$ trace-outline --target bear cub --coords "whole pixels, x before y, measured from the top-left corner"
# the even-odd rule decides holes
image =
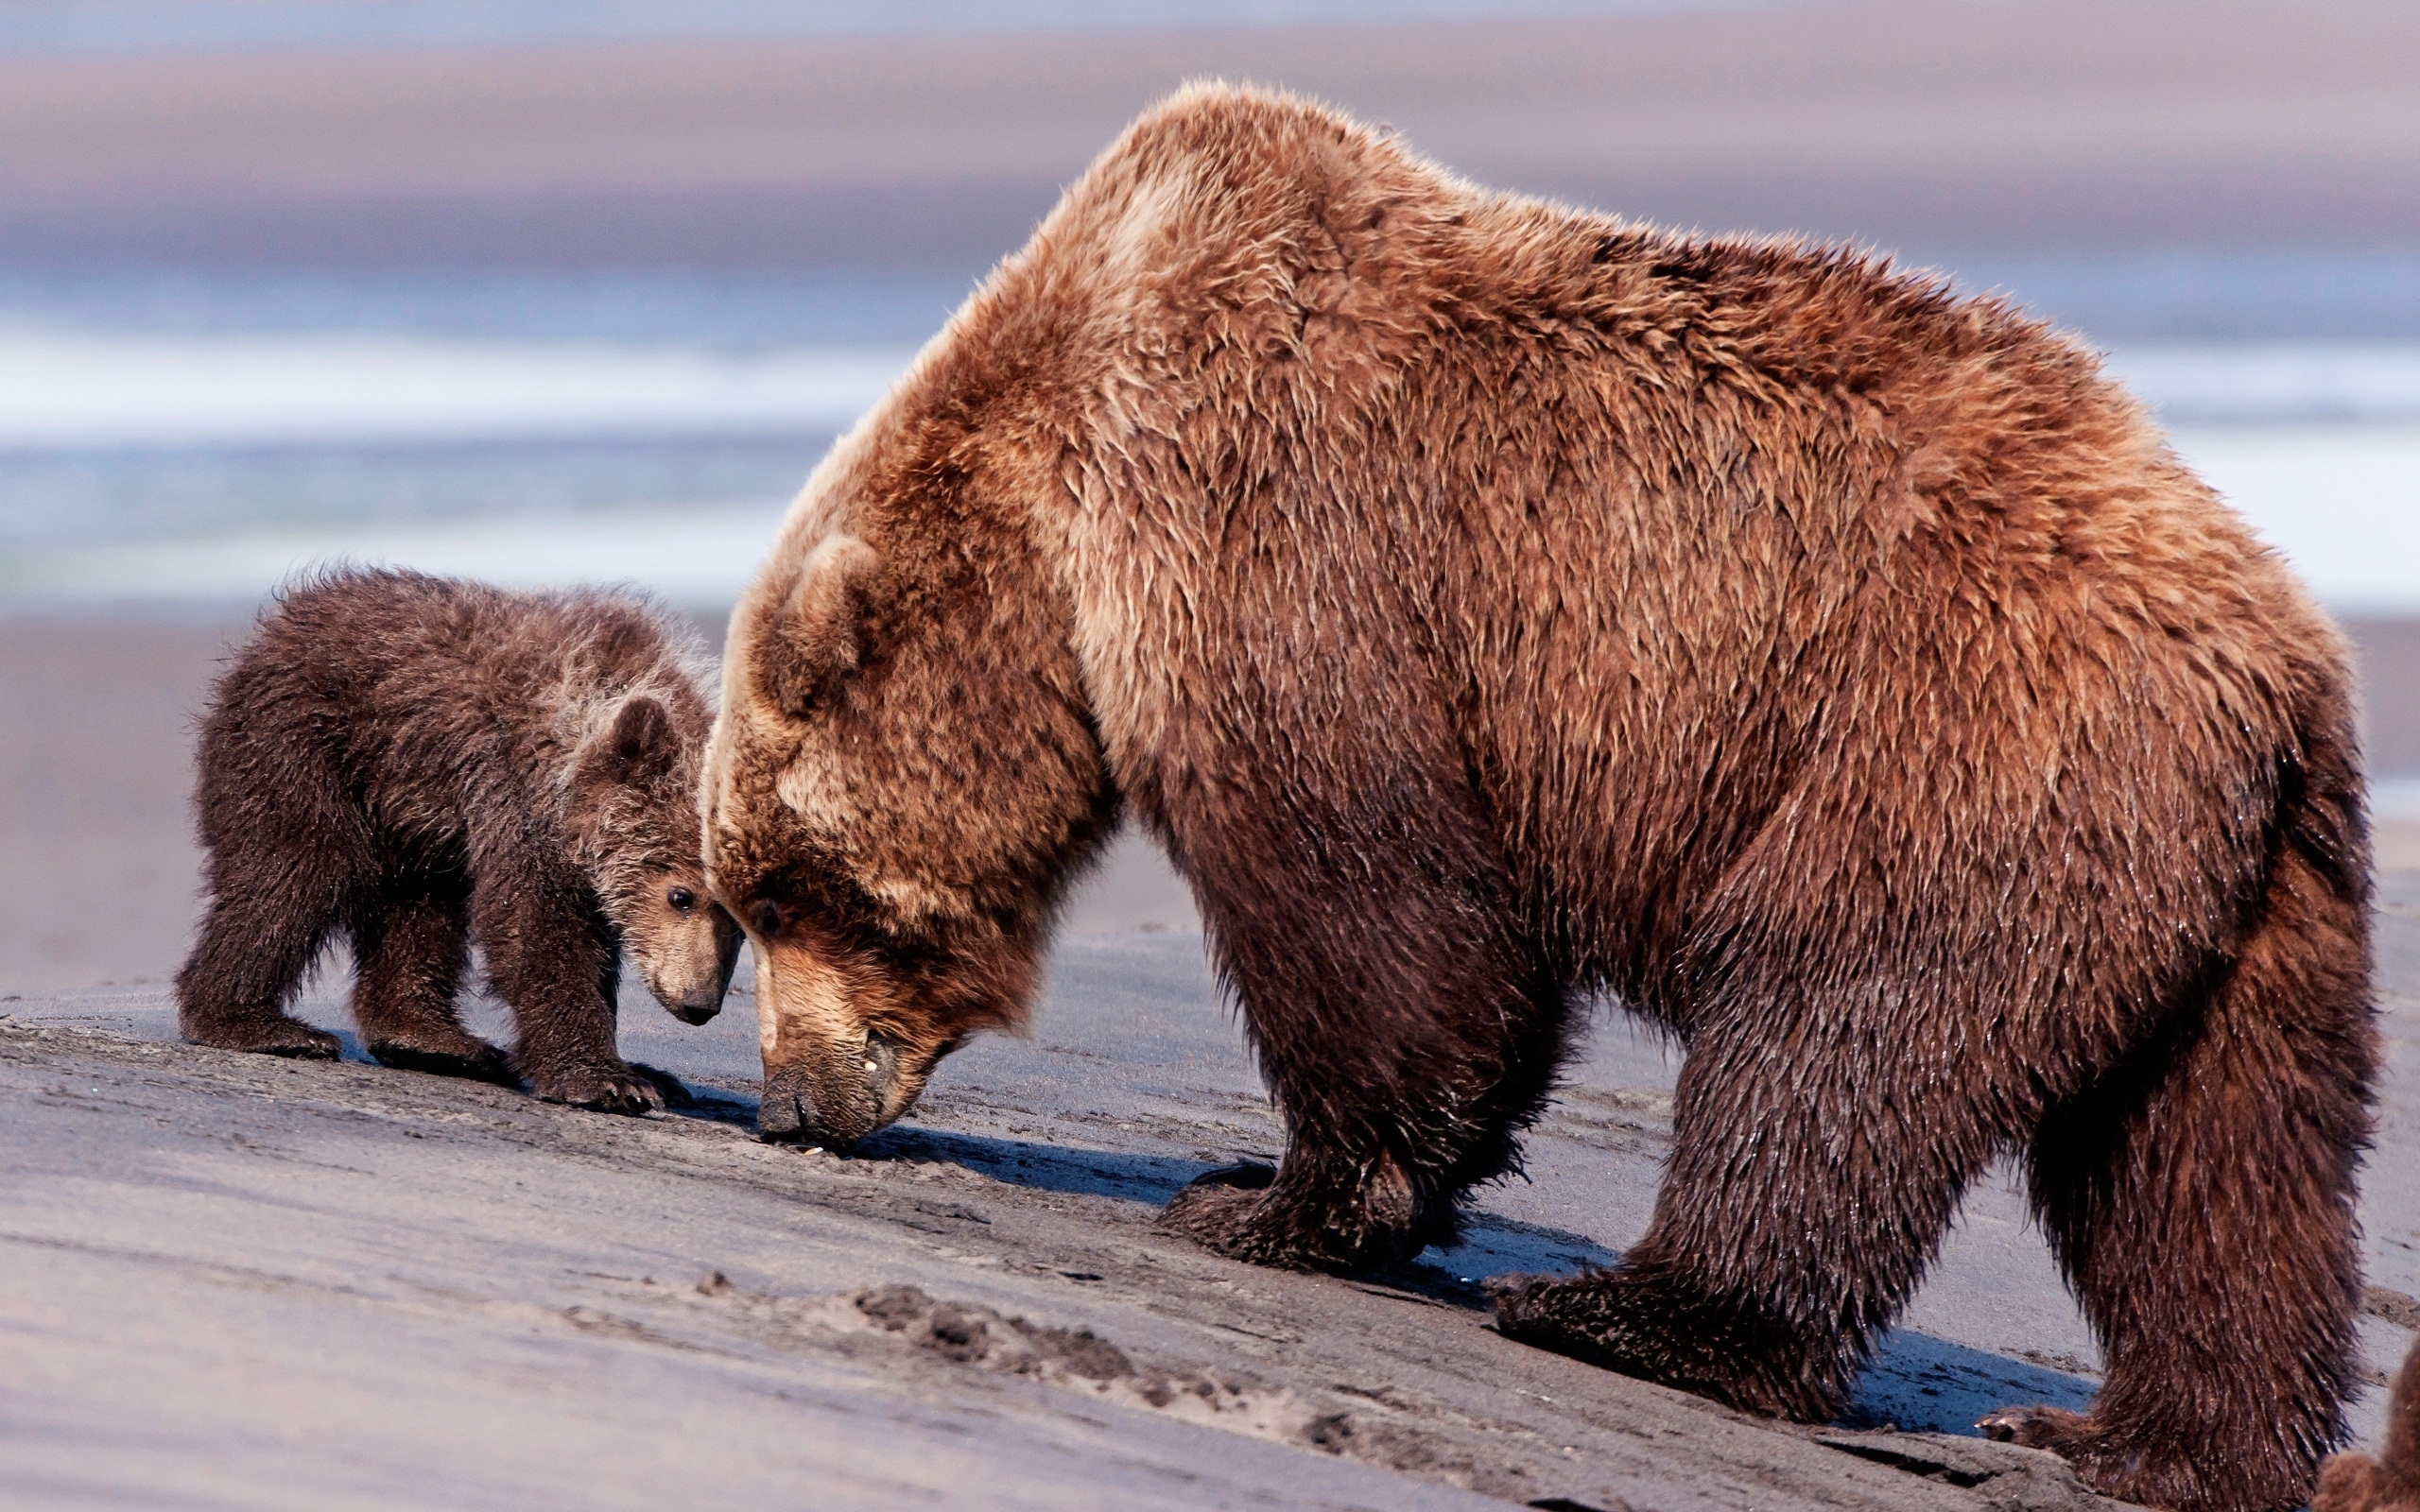
[[[719,1011],[741,936],[704,890],[697,790],[712,710],[701,690],[710,670],[695,635],[640,601],[595,593],[527,594],[404,572],[345,570],[290,588],[215,686],[199,736],[197,814],[206,858],[207,906],[197,942],[176,979],[182,1032],[190,1042],[295,1057],[335,1058],[337,1039],[285,1014],[285,1006],[333,936],[349,940],[357,973],[351,1005],[369,1054],[386,1065],[529,1087],[549,1100],[629,1114],[663,1108],[669,1078],[625,1062],[615,1049],[616,1000],[625,949],[658,999],[681,1020],[699,1024]],[[475,936],[492,989],[511,1009],[517,1040],[510,1055],[466,1031],[455,1002]]]
[[[2348,1452],[2332,1455],[2322,1467],[2309,1512],[2420,1512],[2420,1343],[2409,1351],[2394,1383],[2387,1417],[2385,1447],[2377,1457]]]

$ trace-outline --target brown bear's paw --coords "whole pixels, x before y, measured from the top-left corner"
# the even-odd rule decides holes
[[[1161,1212],[1160,1226],[1229,1258],[1277,1268],[1347,1274],[1399,1263],[1425,1246],[1409,1235],[1405,1213],[1372,1214],[1366,1202],[1320,1203],[1307,1201],[1279,1186],[1275,1170],[1261,1162],[1245,1162],[1207,1172],[1179,1192]]]
[[[1274,1183],[1275,1169],[1261,1162],[1242,1162],[1206,1172],[1177,1193],[1165,1207],[1158,1221],[1164,1229],[1185,1236],[1214,1252],[1253,1261],[1259,1258],[1244,1251],[1254,1246],[1251,1221],[1260,1206],[1262,1194]]]
[[[1738,1305],[1721,1305],[1689,1294],[1670,1280],[1650,1280],[1616,1270],[1595,1270],[1575,1278],[1509,1276],[1490,1281],[1499,1332],[1512,1338],[1620,1373],[1700,1395],[1742,1411],[1809,1423],[1836,1418],[1844,1400],[1847,1372],[1833,1351],[1813,1348],[1794,1332]]]
[[[365,1047],[372,1057],[387,1067],[517,1087],[519,1080],[503,1050],[465,1033],[456,1041],[438,1043],[394,1040],[372,1040]]]
[[[2309,1489],[2309,1469],[2279,1463],[2245,1464],[2241,1456],[2200,1455],[2187,1449],[2146,1442],[2149,1435],[2112,1429],[2088,1415],[2041,1405],[1999,1409],[1979,1419],[1976,1426],[1988,1438],[2052,1452],[2067,1461],[2078,1480],[2090,1489],[2116,1500],[2185,1512],[2258,1512],[2301,1506]],[[2229,1468],[2205,1478],[2204,1466]]]
[[[2087,1415],[2044,1405],[2000,1408],[1977,1420],[1975,1427],[1987,1438],[2057,1452],[2069,1457],[2087,1450],[2094,1432]]]
[[[640,1115],[664,1109],[665,1095],[648,1076],[627,1066],[572,1068],[533,1073],[530,1079],[533,1093],[544,1100],[616,1114]]]
[[[185,1027],[182,1036],[189,1042],[233,1050],[303,1059],[339,1059],[341,1045],[337,1036],[293,1019],[279,1015]]]

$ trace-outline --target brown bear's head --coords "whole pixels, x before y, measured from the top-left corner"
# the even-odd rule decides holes
[[[738,919],[754,950],[765,1079],[759,1134],[844,1150],[908,1109],[939,1059],[978,1030],[1020,1027],[1063,884],[1106,833],[1116,803],[1069,644],[1065,610],[1028,544],[968,499],[1011,497],[1025,485],[978,426],[941,421],[920,408],[915,380],[820,469],[767,567],[736,609],[727,644],[723,705],[709,749],[705,785],[707,870],[716,898]]]
[[[703,730],[682,731],[664,700],[641,692],[622,699],[581,745],[574,758],[565,795],[573,850],[629,954],[655,997],[675,1016],[689,1023],[704,1023],[719,1011],[742,937],[730,917],[711,901],[700,857],[698,792]]]

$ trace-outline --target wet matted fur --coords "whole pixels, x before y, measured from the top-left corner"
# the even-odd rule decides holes
[[[614,1046],[615,1002],[626,947],[655,995],[680,1018],[701,1023],[719,1008],[740,934],[706,895],[699,844],[698,778],[710,715],[708,665],[693,632],[641,602],[606,593],[523,594],[408,573],[341,571],[287,590],[215,687],[199,741],[197,803],[209,893],[198,940],[177,980],[182,1028],[192,1041],[293,1056],[335,1057],[338,1041],[282,1011],[331,936],[349,938],[357,974],[352,1007],[369,1053],[387,1064],[509,1082],[523,1077],[544,1098],[630,1112],[663,1107],[661,1079],[623,1062]],[[475,936],[493,989],[512,1010],[518,1040],[510,1057],[464,1029],[455,1001]]]
[[[2178,1508],[2285,1508],[2308,1494],[2351,1382],[2355,1187],[2377,1050],[2367,985],[2367,835],[2342,643],[2300,589],[2080,345],[2010,310],[1840,249],[1685,235],[1470,187],[1380,134],[1293,99],[1205,86],[1151,111],[1100,159],[816,472],[735,616],[707,785],[709,876],[758,951],[768,1133],[847,1144],[908,1108],[938,1057],[975,1030],[1020,1020],[1061,890],[1126,809],[1187,875],[1290,1136],[1276,1173],[1231,1172],[1180,1194],[1167,1221],[1231,1256],[1340,1270],[1402,1258],[1452,1234],[1461,1195],[1512,1168],[1588,996],[1605,993],[1686,1043],[1670,1169],[1650,1230],[1613,1270],[1506,1284],[1498,1315],[1512,1334],[1760,1412],[1823,1419],[1923,1274],[1968,1184],[1996,1154],[2021,1151],[2048,1239],[2108,1352],[2108,1382],[2090,1416],[2014,1410],[1995,1430],[2062,1452],[2101,1490]]]

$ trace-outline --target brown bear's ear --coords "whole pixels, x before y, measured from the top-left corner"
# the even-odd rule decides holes
[[[752,657],[758,694],[794,718],[802,717],[863,664],[873,614],[885,593],[881,560],[873,550],[855,535],[837,533],[822,541],[808,558],[796,588],[782,607],[761,621]]]
[[[625,700],[609,729],[595,739],[583,758],[584,776],[622,785],[636,785],[668,773],[677,765],[680,753],[679,739],[665,705],[652,696],[635,695]]]

